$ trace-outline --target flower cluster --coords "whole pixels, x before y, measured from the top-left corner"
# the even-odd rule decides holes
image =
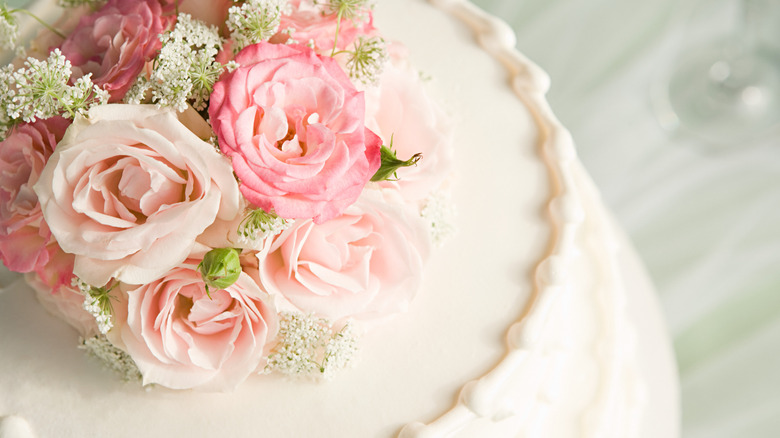
[[[327,379],[331,379],[336,372],[349,366],[352,362],[353,358],[357,351],[357,340],[352,322],[348,322],[338,331],[334,330],[333,325],[326,318],[318,318],[312,315],[285,312],[280,315],[279,341],[269,356],[266,371],[277,371],[289,375],[321,375]]]
[[[23,273],[42,303],[81,332],[83,348],[128,379],[173,388],[232,389],[251,375],[269,372],[329,378],[354,362],[361,322],[383,320],[406,309],[416,295],[431,245],[451,229],[435,194],[445,190],[451,169],[450,124],[426,94],[417,75],[374,26],[372,3],[365,0],[140,0],[62,1],[69,17],[60,29],[44,30],[31,47],[49,47],[45,52],[0,70],[0,258],[9,269]],[[17,38],[16,10],[0,9],[0,37]]]

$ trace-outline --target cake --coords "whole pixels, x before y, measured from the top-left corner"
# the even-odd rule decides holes
[[[464,1],[383,0],[374,9],[374,22],[386,39],[402,42],[414,67],[426,78],[425,87],[452,119],[455,167],[451,193],[458,212],[454,221],[458,232],[430,257],[420,289],[407,311],[375,325],[360,338],[360,353],[354,367],[343,370],[331,380],[291,379],[272,374],[251,376],[229,392],[140,388],[137,382],[125,382],[77,348],[79,333],[46,312],[24,281],[16,281],[0,293],[0,397],[0,436],[78,437],[87,436],[452,437],[677,437],[678,417],[676,384],[668,340],[648,280],[630,245],[603,206],[596,189],[578,160],[571,137],[555,118],[544,98],[549,80],[541,70],[514,50],[514,38],[507,26]]]

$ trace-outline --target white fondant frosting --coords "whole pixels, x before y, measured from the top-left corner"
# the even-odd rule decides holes
[[[433,78],[430,90],[454,118],[458,182],[453,186],[459,234],[436,255],[428,268],[423,289],[409,312],[363,336],[360,362],[331,382],[290,381],[272,376],[257,376],[230,394],[175,392],[156,387],[148,392],[118,380],[76,349],[77,335],[49,317],[20,281],[0,293],[0,330],[7,334],[0,338],[0,415],[21,414],[41,436],[199,436],[218,433],[225,436],[399,437],[404,438],[484,437],[569,438],[652,438],[676,436],[676,389],[666,335],[652,305],[635,311],[635,302],[652,303],[651,290],[628,245],[602,205],[597,191],[578,161],[572,137],[555,117],[545,99],[549,77],[514,49],[515,37],[508,25],[461,0],[380,0],[374,21],[387,37],[407,44],[414,65]]]

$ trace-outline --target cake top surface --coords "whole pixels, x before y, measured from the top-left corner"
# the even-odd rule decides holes
[[[0,400],[0,414],[20,414],[42,436],[62,436],[58,425],[73,424],[72,436],[79,436],[78,427],[136,435],[199,434],[206,430],[239,436],[261,429],[266,436],[447,436],[457,430],[458,436],[501,436],[518,431],[545,430],[544,437],[593,436],[608,424],[618,436],[635,436],[643,394],[634,357],[635,333],[626,319],[624,289],[616,269],[616,249],[620,244],[590,182],[578,164],[570,137],[550,112],[544,99],[548,77],[514,50],[511,32],[500,22],[463,1],[392,0],[377,3],[372,22],[387,40],[403,43],[410,63],[426,80],[422,87],[439,102],[451,120],[455,156],[455,177],[450,181],[459,233],[429,260],[420,292],[404,313],[375,326],[361,338],[358,365],[328,382],[289,379],[276,375],[252,376],[230,393],[177,392],[157,387],[148,392],[121,381],[72,347],[77,335],[47,315],[22,283],[0,294],[0,326],[25,335],[3,338],[0,365],[0,387],[7,396]],[[34,359],[23,369],[18,366],[21,357]],[[64,412],[61,406],[80,406],[77,412]],[[475,31],[484,47],[474,44]],[[372,130],[384,138],[380,125]]]

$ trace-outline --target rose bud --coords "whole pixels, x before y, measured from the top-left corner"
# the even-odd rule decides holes
[[[234,248],[219,248],[208,251],[199,265],[198,269],[201,274],[208,294],[209,288],[224,289],[230,286],[237,281],[242,271],[239,257],[240,251]]]

